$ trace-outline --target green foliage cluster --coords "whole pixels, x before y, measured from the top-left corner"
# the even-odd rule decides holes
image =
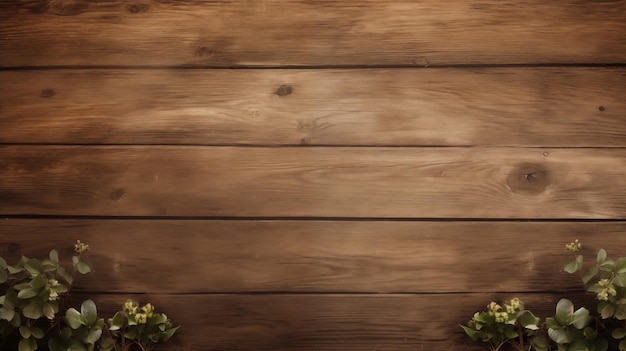
[[[486,343],[492,351],[497,351],[506,347],[518,351],[602,351],[613,350],[626,351],[626,257],[621,257],[615,260],[608,258],[604,248],[598,251],[594,264],[585,270],[583,268],[583,256],[578,253],[583,245],[577,240],[566,245],[566,249],[574,253],[573,260],[564,265],[564,271],[571,273],[579,272],[586,291],[593,293],[595,306],[591,311],[584,307],[576,309],[570,300],[562,299],[557,303],[555,315],[547,318],[543,322],[530,311],[524,309],[523,303],[516,298],[504,303],[504,308],[492,301],[487,307],[487,311],[477,312],[466,326],[461,326],[467,335],[474,340]]]
[[[17,340],[18,351],[34,351],[46,345],[50,351],[111,351],[152,350],[159,344],[167,342],[174,334],[178,328],[173,326],[165,314],[155,312],[154,307],[149,303],[141,307],[136,302],[128,300],[114,316],[106,321],[98,316],[96,304],[91,300],[84,301],[79,311],[74,308],[69,308],[59,314],[61,298],[67,296],[77,274],[87,274],[93,271],[91,264],[84,259],[84,253],[89,249],[88,245],[77,241],[72,258],[72,269],[66,269],[59,262],[58,251],[51,250],[47,259],[39,260],[23,256],[16,265],[11,266],[0,256],[0,291],[5,292],[0,298],[0,349],[4,349],[13,340]]]

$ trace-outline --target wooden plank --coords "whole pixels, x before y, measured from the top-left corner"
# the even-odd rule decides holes
[[[324,148],[170,147],[147,147],[1,146],[0,152],[0,213],[8,215],[189,216],[302,217],[455,218],[623,218],[626,205],[626,149],[421,148]]]
[[[526,306],[543,318],[554,315],[555,304],[564,294],[483,294],[363,295],[201,295],[108,295],[86,296],[95,300],[103,314],[108,316],[129,297],[136,299],[141,303],[151,302],[161,311],[165,312],[176,324],[182,325],[173,345],[166,348],[173,351],[216,350],[260,351],[303,350],[331,350],[335,351],[354,350],[406,351],[425,350],[477,351],[486,349],[465,336],[458,324],[467,322],[476,311],[483,310],[490,301],[517,297],[526,302]],[[574,300],[578,307],[584,299],[580,296],[570,294],[564,296]],[[77,296],[77,307],[83,296]]]
[[[622,63],[626,62],[625,1],[512,0],[475,3],[463,0],[433,1],[362,0],[358,1],[210,1],[190,0],[178,2],[144,0],[131,3],[124,1],[59,0],[55,1],[3,1],[0,5],[0,66],[137,65],[195,66],[384,65],[427,66],[469,64]]]
[[[0,152],[0,213],[10,215],[185,216],[304,217],[454,218],[623,218],[626,207],[626,149],[531,149],[509,148],[316,148],[195,147],[137,146],[120,147],[32,146],[1,146]]]
[[[594,68],[476,68],[424,70],[405,69],[343,70],[87,70],[0,71],[0,143],[129,144],[280,145],[434,145],[452,146],[477,145],[570,146],[626,146],[626,125],[623,121],[626,102],[623,98],[626,70]]]
[[[271,292],[368,292],[387,293],[520,292],[562,290],[582,287],[578,276],[560,273],[564,263],[571,260],[571,254],[562,248],[567,243],[579,238],[584,244],[583,254],[593,261],[598,248],[606,248],[611,256],[626,255],[626,222],[609,223],[605,222],[564,223],[559,222],[422,222],[338,221],[266,221],[95,220],[6,219],[0,221],[0,255],[13,265],[24,254],[30,257],[47,257],[48,251],[55,247],[67,260],[71,255],[72,246],[76,239],[89,243],[91,248],[88,258],[93,262],[96,273],[76,279],[76,288],[83,291],[136,293],[143,292],[184,293]]]

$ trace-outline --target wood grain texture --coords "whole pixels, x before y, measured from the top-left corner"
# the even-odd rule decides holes
[[[7,215],[197,216],[290,217],[468,218],[623,218],[626,205],[626,149],[443,148],[298,148],[213,147],[119,146],[100,147],[50,146],[1,146],[0,155],[0,213]]]
[[[398,351],[433,350],[484,351],[484,346],[472,342],[457,324],[465,323],[477,310],[483,310],[490,301],[517,297],[523,300],[530,309],[543,318],[554,315],[554,306],[561,297],[569,297],[579,306],[585,299],[579,294],[544,294],[488,294],[354,295],[319,295],[315,294],[295,295],[163,295],[156,294],[128,295],[101,295],[93,297],[104,315],[115,310],[129,297],[137,300],[141,303],[151,302],[161,311],[165,312],[175,323],[182,325],[172,345],[167,345],[167,350],[176,351],[234,351],[331,350],[336,351],[353,350]],[[80,305],[83,296],[76,296],[76,306]]]
[[[585,1],[563,0],[546,2],[542,0],[469,2],[464,0],[438,1],[396,1],[388,0],[334,1],[208,1],[190,0],[177,2],[150,0],[127,1],[42,0],[38,1],[3,1],[0,5],[0,66],[65,66],[69,65],[178,66],[301,66],[389,65],[426,66],[472,64],[625,63],[626,1]]]
[[[567,243],[579,238],[584,244],[583,252],[592,262],[599,248],[606,248],[610,255],[618,256],[626,252],[626,223],[589,222],[583,223],[537,222],[432,222],[322,221],[86,220],[5,219],[0,221],[0,255],[11,264],[17,262],[22,254],[32,257],[47,257],[50,248],[58,248],[62,257],[69,258],[76,238],[91,246],[88,256],[97,272],[76,280],[76,286],[80,291],[138,293],[144,292],[175,293],[297,292],[331,293],[336,292],[383,293],[538,292],[551,290],[560,291],[582,287],[578,276],[560,273],[564,264],[571,259],[571,254],[562,248]]]
[[[0,71],[0,143],[125,144],[286,145],[430,145],[454,146],[483,145],[560,146],[626,146],[626,125],[623,121],[626,105],[623,95],[626,70],[594,68],[475,68],[426,70],[402,69],[350,70],[86,70]]]

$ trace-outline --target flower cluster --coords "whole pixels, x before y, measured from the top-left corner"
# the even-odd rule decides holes
[[[75,245],[74,246],[74,251],[77,253],[81,254],[89,250],[89,245],[86,244],[81,242],[80,240],[77,240]]]
[[[603,301],[607,301],[609,300],[609,296],[611,296],[615,297],[617,294],[615,287],[609,279],[602,279],[598,281],[598,283],[602,288],[597,294],[598,301],[599,300]]]
[[[146,324],[149,318],[153,316],[154,312],[154,306],[148,303],[141,307],[135,302],[131,300],[127,300],[123,306],[123,310],[126,314],[130,321],[134,321],[135,324]]]
[[[578,252],[582,248],[582,244],[580,243],[578,239],[577,239],[573,242],[571,242],[565,246],[566,250],[573,252]]]

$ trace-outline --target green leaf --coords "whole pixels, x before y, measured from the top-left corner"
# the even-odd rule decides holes
[[[178,327],[171,328],[167,330],[164,332],[164,336],[162,337],[162,341],[164,341],[164,342],[171,338],[173,336],[180,326],[176,326]]]
[[[71,285],[73,282],[73,277],[61,266],[60,265],[57,269],[57,273],[69,284]]]
[[[73,308],[69,308],[66,312],[65,319],[66,323],[73,329],[77,329],[82,325],[84,324],[83,319],[81,315],[77,310]]]
[[[15,313],[14,316],[10,322],[11,326],[15,327],[13,328],[17,328],[22,324],[21,321],[21,317],[19,313]]]
[[[513,325],[507,325],[504,330],[505,336],[508,339],[513,339],[518,337],[519,335],[516,330],[515,330]]]
[[[521,314],[520,321],[521,325],[526,329],[535,330],[539,329],[538,325],[540,321],[540,318],[536,317],[531,311],[526,310]]]
[[[49,258],[53,263],[58,264],[59,262],[58,254],[57,250],[53,250],[55,249],[51,250],[49,254]]]
[[[568,351],[590,351],[585,342],[580,340],[576,340],[568,347]]]
[[[620,257],[620,258],[616,260],[614,269],[616,274],[626,273],[626,257]]]
[[[533,350],[538,351],[549,351],[549,342],[545,337],[541,336],[541,337],[532,338],[531,343]]]
[[[91,266],[88,264],[82,261],[78,261],[75,265],[74,267],[79,273],[84,274],[90,273],[92,270]]]
[[[95,344],[100,338],[102,334],[102,330],[96,329],[91,329],[85,336],[82,341],[88,344]]]
[[[600,301],[597,306],[597,312],[601,314],[602,319],[607,319],[613,316],[615,311],[615,306],[612,304],[606,301]]]
[[[0,270],[0,284],[1,284],[5,283],[8,279],[8,275],[6,271],[6,270],[2,269],[4,270]]]
[[[25,269],[22,267],[17,266],[19,267],[8,266],[7,268],[10,274],[16,274],[21,272]]]
[[[29,338],[25,338],[20,340],[18,348],[19,351],[33,351],[37,349],[37,346],[35,341]]]
[[[3,320],[11,321],[13,318],[15,314],[15,310],[11,307],[12,308],[7,308],[6,306],[1,308],[0,309],[0,319],[5,319]]]
[[[37,319],[43,316],[42,309],[40,305],[36,302],[32,301],[30,303],[25,306],[22,310],[22,314],[26,317],[32,319]]]
[[[124,322],[122,314],[119,312],[117,312],[110,320],[109,322],[110,324],[109,330],[118,330],[122,327]]]
[[[114,350],[114,346],[115,346],[113,339],[109,337],[108,337],[101,339],[99,344],[100,348],[99,350],[102,351],[110,351]]]
[[[564,270],[565,272],[569,273],[573,273],[581,269],[582,267],[583,260],[583,256],[581,255],[577,255],[579,256],[576,256],[575,260],[570,262],[565,265]]]
[[[43,330],[42,329],[37,327],[33,327],[31,330],[31,333],[33,337],[37,339],[41,339],[43,338],[45,334]]]
[[[32,288],[38,290],[45,286],[47,281],[45,277],[43,275],[39,275],[35,277],[35,278],[31,280],[29,284],[31,287]]]
[[[572,302],[568,299],[562,298],[557,304],[556,309],[556,313],[555,317],[559,324],[563,326],[569,325],[573,321],[574,315],[574,307]]]
[[[0,257],[0,270],[4,270],[7,269],[8,266],[5,260],[3,259],[5,258]]]
[[[550,338],[551,339],[555,342],[561,344],[568,343],[572,341],[569,337],[565,329],[561,328],[557,329],[550,329],[552,328],[548,329],[548,334]]]
[[[555,318],[548,317],[545,322],[547,328],[556,329],[560,328],[561,326]]]
[[[28,283],[21,283],[13,286],[14,289],[16,290],[20,290],[24,289],[31,288],[31,285]]]
[[[28,299],[33,297],[37,295],[38,293],[39,292],[31,288],[27,288],[19,291],[17,296],[21,299]]]
[[[91,300],[87,300],[82,303],[81,308],[81,314],[83,317],[87,325],[91,326],[92,325],[96,322],[97,318],[97,309],[95,303]]]
[[[43,267],[39,261],[35,259],[28,259],[23,267],[33,276],[43,273]]]
[[[31,334],[31,331],[29,327],[24,325],[23,325],[19,327],[19,332],[22,337],[22,338],[26,339],[30,338]]]
[[[607,253],[604,249],[600,249],[597,254],[597,263],[600,264],[604,263],[605,262],[607,257]]]
[[[87,349],[84,344],[77,340],[71,338],[69,348],[68,346],[67,351],[87,351]]]
[[[619,350],[622,351],[626,351],[626,340],[622,340],[619,344]]]
[[[131,326],[130,328],[129,326],[124,336],[125,337],[129,339],[133,339],[134,340],[137,336],[137,327],[135,326]]]
[[[615,286],[622,287],[626,287],[626,274],[615,274],[613,278],[613,283]]]
[[[617,328],[612,331],[611,336],[615,339],[619,340],[625,337],[626,335],[626,329],[622,328]]]
[[[586,284],[597,275],[598,271],[598,267],[594,267],[596,266],[592,267],[583,275],[582,280],[585,284]]]
[[[55,310],[53,306],[49,303],[45,303],[42,308],[42,311],[45,316],[49,319],[51,320],[54,319],[55,314]]]
[[[571,323],[574,327],[578,329],[582,329],[586,326],[588,325],[592,318],[589,316],[589,312],[586,308],[582,307],[575,311],[573,317],[574,317]]]
[[[597,332],[594,328],[590,327],[585,327],[583,331],[583,334],[587,340],[591,340],[596,339],[597,335]]]

